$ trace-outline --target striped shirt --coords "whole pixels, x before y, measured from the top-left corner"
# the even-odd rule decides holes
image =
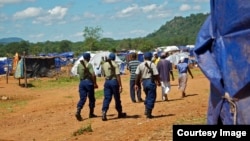
[[[140,63],[141,62],[137,60],[133,60],[128,63],[128,68],[130,72],[130,80],[135,80],[136,74],[135,76],[135,72],[137,68],[137,67]]]

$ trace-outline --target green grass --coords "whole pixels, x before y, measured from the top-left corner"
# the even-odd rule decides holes
[[[95,95],[96,99],[98,99],[102,98],[104,94],[103,90],[97,90],[96,92],[95,90]]]
[[[1,115],[2,115],[13,112],[16,110],[23,108],[26,104],[27,106],[27,100],[9,100],[5,101],[1,101],[0,108],[0,114],[1,112],[0,117],[1,119]]]
[[[29,80],[29,84],[32,88],[41,90],[42,89],[47,89],[62,88],[68,86],[78,85],[79,81],[79,78],[77,77],[59,77],[56,79],[46,80],[46,83],[45,80],[35,79],[33,80]]]
[[[75,86],[79,84],[79,78],[77,77],[60,77],[56,79],[46,80],[47,81],[38,79],[30,80],[29,82],[32,87],[32,89],[36,89],[39,90],[44,89],[42,90],[49,89],[62,88],[66,88],[70,86],[74,86],[75,84]],[[103,90],[96,90],[95,93],[95,97],[98,99],[103,97]],[[65,98],[74,98],[71,96],[65,96]],[[97,82],[98,84],[98,81],[102,81],[100,77],[99,79],[98,77]]]
[[[76,136],[84,134],[86,132],[93,132],[91,125],[92,124],[88,124],[88,125],[81,127],[77,130],[73,132],[73,136]]]

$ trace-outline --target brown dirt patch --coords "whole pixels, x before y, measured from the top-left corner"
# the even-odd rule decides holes
[[[0,96],[6,96],[10,98],[10,100],[0,100],[0,106],[16,100],[23,101],[27,104],[17,105],[13,108],[6,107],[6,108],[0,107],[0,141],[6,140],[23,141],[72,141],[74,140],[99,141],[159,141],[172,140],[172,124],[204,124],[206,116],[209,87],[209,82],[205,76],[201,73],[194,74],[194,79],[189,78],[187,89],[187,96],[183,99],[180,98],[180,94],[177,89],[178,84],[176,76],[175,81],[171,81],[172,88],[169,97],[170,101],[166,102],[161,100],[161,87],[157,88],[158,95],[155,107],[152,113],[157,117],[149,120],[145,118],[144,111],[144,103],[132,103],[129,94],[129,74],[122,75],[122,79],[124,91],[121,95],[122,103],[124,111],[127,113],[128,117],[123,119],[117,119],[117,113],[114,106],[114,100],[111,102],[107,117],[109,121],[103,122],[101,119],[101,115],[102,99],[97,99],[96,104],[95,113],[99,116],[96,118],[88,119],[88,100],[82,111],[82,115],[85,121],[79,122],[75,119],[74,115],[79,96],[78,95],[78,85],[68,86],[60,88],[47,90],[38,90],[30,88],[23,88],[18,85],[18,80],[9,77],[8,84],[6,83],[6,79],[3,77],[0,78]],[[73,132],[90,124],[94,132],[87,132],[78,136],[73,136]],[[103,78],[98,78],[99,91],[103,88]],[[198,67],[193,69],[199,71]]]

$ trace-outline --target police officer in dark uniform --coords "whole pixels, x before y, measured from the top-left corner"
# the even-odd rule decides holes
[[[135,73],[136,75],[136,80],[135,84],[139,84],[141,80],[142,81],[143,89],[146,95],[146,98],[144,102],[145,108],[145,114],[147,117],[148,118],[153,118],[152,114],[152,110],[153,110],[156,98],[156,91],[157,85],[160,86],[161,86],[160,80],[157,68],[155,64],[151,62],[152,57],[152,53],[151,52],[147,52],[145,53],[144,54],[144,62],[143,62],[139,65],[138,66]],[[135,85],[135,89],[137,90],[139,86],[137,85]]]
[[[80,99],[77,105],[77,111],[75,115],[75,116],[79,122],[83,120],[81,116],[81,110],[86,102],[87,96],[89,100],[89,107],[90,109],[89,114],[89,118],[91,118],[98,117],[94,114],[95,102],[96,100],[94,95],[95,93],[94,89],[97,88],[98,88],[98,86],[96,82],[96,78],[93,67],[91,63],[89,63],[90,57],[90,53],[84,53],[83,56],[84,60],[81,60],[77,68],[77,72],[80,78],[79,89],[79,93]]]
[[[120,93],[122,92],[122,85],[121,81],[119,68],[118,64],[114,61],[116,56],[115,55],[114,53],[110,53],[107,61],[103,64],[103,68],[105,76],[104,91],[104,97],[102,109],[102,120],[105,121],[107,120],[106,114],[109,108],[109,105],[112,99],[112,96],[114,96],[115,102],[115,107],[118,113],[118,118],[122,118],[126,117],[126,113],[123,113],[120,97]]]

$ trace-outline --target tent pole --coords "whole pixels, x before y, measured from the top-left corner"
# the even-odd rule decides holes
[[[24,70],[24,74],[25,84],[26,89],[27,87],[27,76],[26,69],[25,56],[25,50],[23,53],[23,60]]]
[[[9,72],[9,67],[8,56],[7,59],[7,64],[6,77],[6,84],[8,84],[8,80]]]

